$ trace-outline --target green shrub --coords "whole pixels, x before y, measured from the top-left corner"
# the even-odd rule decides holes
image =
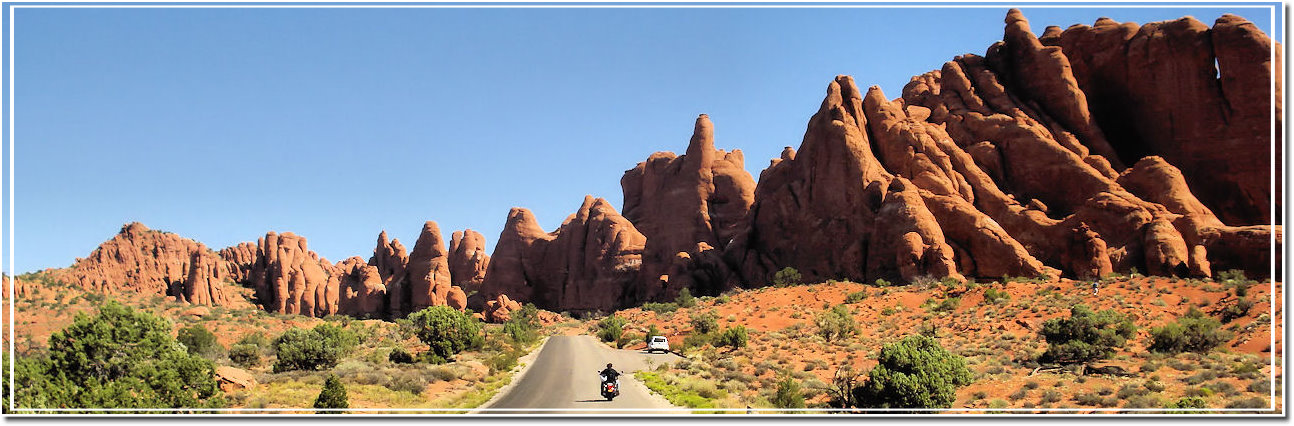
[[[659,314],[665,314],[673,312],[679,309],[679,305],[675,303],[660,303],[650,302],[642,304],[642,309],[645,311],[650,311]]]
[[[231,362],[244,368],[248,368],[260,365],[261,361],[261,351],[259,347],[249,344],[236,344],[230,347],[228,356]]]
[[[850,304],[859,302],[863,300],[867,297],[867,293],[864,289],[863,291],[854,292],[847,295],[844,303]]]
[[[1245,285],[1254,283],[1254,281],[1248,279],[1244,271],[1237,269],[1231,269],[1233,270],[1221,271],[1216,274],[1216,281],[1228,285]],[[1237,296],[1241,297],[1245,296],[1242,294],[1237,294]]]
[[[1039,334],[1048,342],[1048,348],[1042,358],[1046,360],[1058,362],[1086,362],[1107,358],[1112,355],[1115,349],[1123,347],[1127,339],[1134,335],[1136,327],[1129,320],[1114,310],[1094,312],[1084,304],[1072,307],[1070,318],[1055,318],[1045,321]]]
[[[518,358],[525,353],[518,349],[513,349],[501,352],[487,359],[486,365],[489,367],[491,374],[510,370],[516,366]]]
[[[818,329],[818,334],[828,341],[853,335],[857,332],[857,328],[855,320],[846,305],[837,305],[828,310],[823,311],[816,316],[814,322]]]
[[[1203,409],[1208,408],[1206,399],[1204,397],[1196,396],[1186,396],[1188,397],[1183,397],[1167,405],[1165,408],[1174,409]],[[1199,412],[1187,411],[1168,411],[1169,414],[1182,414],[1197,413]]]
[[[598,337],[604,342],[618,342],[623,336],[624,332],[624,328],[627,324],[627,320],[617,315],[612,315],[601,320],[598,324]]]
[[[805,402],[802,390],[800,384],[794,380],[792,376],[788,374],[784,374],[782,378],[778,383],[776,393],[771,402],[775,408],[805,408]]]
[[[408,316],[418,338],[424,343],[429,345],[435,356],[448,360],[455,354],[465,350],[478,348],[483,345],[484,339],[481,333],[482,323],[467,312],[461,312],[447,306],[431,306]]]
[[[717,332],[719,329],[717,313],[711,311],[693,314],[690,319],[690,323],[693,329],[694,334],[707,334]]]
[[[537,341],[539,337],[538,332],[540,325],[538,318],[538,309],[531,303],[527,303],[522,309],[511,313],[508,321],[506,321],[503,328],[504,334],[508,335],[513,342],[522,345],[528,345]]]
[[[256,331],[245,335],[237,342],[234,344],[239,345],[251,345],[257,347],[258,349],[262,349],[271,347],[272,343],[262,331]]]
[[[415,358],[417,362],[437,365],[446,364],[449,360],[439,355],[435,351],[430,350],[419,353]]]
[[[1157,408],[1162,406],[1162,401],[1158,396],[1145,394],[1141,394],[1128,397],[1123,407],[1128,408]]]
[[[684,287],[680,291],[675,301],[678,306],[684,308],[691,308],[696,306],[696,301],[688,288]]]
[[[787,267],[775,273],[772,282],[773,285],[777,287],[785,287],[798,285],[802,284],[802,276],[795,268]]]
[[[86,408],[85,412],[97,412],[96,408],[167,408],[189,413],[196,409],[222,407],[226,403],[214,377],[215,366],[210,360],[190,354],[171,334],[171,324],[162,318],[108,301],[93,318],[77,313],[72,325],[49,336],[48,354],[18,358],[14,366],[14,396],[18,407],[35,408]]]
[[[971,384],[973,376],[962,357],[949,352],[940,346],[937,340],[926,336],[914,335],[906,337],[898,342],[885,345],[880,352],[877,366],[871,370],[864,384],[854,389],[855,400],[863,407],[884,408],[949,408],[955,400],[957,388]]]
[[[1239,298],[1233,303],[1228,305],[1220,311],[1221,318],[1220,319],[1222,323],[1228,323],[1236,319],[1246,316],[1249,310],[1253,307],[1254,303],[1253,301],[1243,298]]]
[[[314,408],[321,409],[349,409],[347,390],[335,374],[329,374],[320,393],[314,402]],[[318,413],[333,414],[341,413],[336,411],[321,411]]]
[[[647,338],[654,336],[664,336],[663,332],[654,324],[651,324],[646,334]]]
[[[1230,409],[1245,408],[1257,409],[1262,408],[1271,408],[1266,398],[1260,397],[1251,397],[1249,398],[1237,398],[1229,401],[1226,407]]]
[[[1127,383],[1120,387],[1116,394],[1119,399],[1127,399],[1133,396],[1147,395],[1150,391],[1144,387],[1131,383]]]
[[[1192,352],[1207,352],[1231,339],[1232,333],[1220,329],[1221,324],[1218,320],[1208,317],[1202,312],[1192,307],[1187,314],[1176,321],[1151,330],[1152,342],[1149,349],[1153,351],[1169,353]]]
[[[287,331],[275,340],[274,345],[278,358],[273,367],[274,373],[293,370],[318,370],[332,368],[345,356],[349,354],[358,342],[357,337],[351,331],[323,322],[313,329],[294,328]]]
[[[715,334],[711,333],[707,333],[705,334],[690,334],[684,338],[681,347],[677,348],[680,353],[685,352],[689,349],[698,347],[713,343],[716,338]]]
[[[982,303],[987,304],[995,304],[999,302],[1010,301],[1010,294],[1006,291],[1000,291],[994,288],[989,288],[985,290]]]
[[[393,363],[402,364],[411,364],[415,362],[414,356],[402,347],[395,347],[388,356],[388,360]]]
[[[747,346],[748,338],[748,333],[746,328],[742,325],[738,325],[724,330],[720,338],[721,344],[735,348],[741,348]]]
[[[388,389],[399,392],[407,392],[414,395],[419,395],[423,393],[430,382],[428,378],[416,371],[406,371],[394,370],[397,372],[389,377],[389,381],[382,385]]]
[[[961,297],[949,297],[936,304],[930,301],[931,308],[929,309],[933,312],[949,312],[953,311],[960,306]]]
[[[217,357],[223,353],[224,349],[217,341],[217,337],[210,331],[200,324],[194,324],[187,327],[180,329],[177,334],[177,341],[184,344],[189,353],[209,358],[213,358]]]

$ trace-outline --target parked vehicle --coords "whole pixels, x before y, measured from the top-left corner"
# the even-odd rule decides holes
[[[649,340],[646,351],[650,353],[658,351],[665,353],[670,351],[668,340],[663,336],[652,336]]]

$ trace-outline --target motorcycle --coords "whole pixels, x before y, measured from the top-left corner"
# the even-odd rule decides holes
[[[605,375],[600,375],[601,381],[600,390],[603,397],[610,401],[620,394],[620,386],[618,380],[611,380]]]

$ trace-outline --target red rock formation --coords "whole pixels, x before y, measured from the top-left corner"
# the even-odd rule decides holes
[[[509,298],[506,294],[500,294],[492,300],[487,301],[481,318],[485,321],[489,322],[500,323],[508,321],[511,317],[510,313],[522,309],[522,304]]]
[[[337,264],[334,269],[333,275],[339,279],[339,313],[362,318],[385,318],[387,311],[387,291],[377,267],[367,264],[361,257],[351,257]]]
[[[325,272],[325,261],[321,261],[318,255],[308,249],[306,239],[289,232],[278,234],[272,231],[257,241],[257,260],[250,272],[250,283],[255,290],[259,302],[266,311],[321,317],[336,312],[336,301],[327,299],[326,292],[321,293],[319,287],[329,285],[329,277]]]
[[[404,311],[408,305],[408,277],[407,268],[409,259],[404,246],[396,239],[388,242],[386,232],[382,231],[379,235],[373,256],[369,259],[369,264],[377,268],[388,296],[390,309],[394,311]]]
[[[14,297],[22,297],[28,295],[28,287],[25,281],[14,278],[12,279],[7,275],[0,274],[0,292],[4,292],[0,296],[0,298],[8,299],[12,290]]]
[[[119,234],[99,246],[86,258],[77,260],[73,266],[65,271],[67,281],[78,284],[85,289],[108,293],[134,293],[167,295],[183,300],[195,300],[193,294],[186,294],[184,281],[202,282],[204,296],[195,296],[199,303],[221,303],[224,297],[214,296],[222,293],[223,280],[215,276],[219,270],[219,265],[209,264],[200,269],[198,276],[190,278],[190,266],[196,253],[210,253],[209,249],[200,243],[170,233],[151,230],[142,224],[135,222],[123,226]]]
[[[953,260],[954,254],[951,246],[945,243],[943,233],[934,217],[929,211],[914,185],[904,177],[898,176],[888,184],[883,204],[878,209],[868,245],[867,269],[871,276],[881,277],[898,275],[904,281],[911,282],[922,276],[949,277],[962,281],[964,277],[959,274]]]
[[[636,297],[641,300],[673,299],[682,287],[690,287],[695,294],[713,294],[738,286],[738,277],[719,255],[711,262],[686,264],[687,268],[678,269],[677,256],[695,256],[698,243],[721,251],[735,235],[753,200],[755,182],[745,169],[742,152],[738,149],[730,153],[714,148],[713,124],[705,114],[697,118],[692,137],[685,155],[677,156],[670,152],[658,152],[625,173],[621,180],[624,196],[623,214],[647,239],[643,257],[642,275],[645,282]]]
[[[545,233],[528,210],[521,208],[512,209],[495,248],[481,291],[488,300],[506,294],[522,302],[531,302],[544,309],[581,311],[610,310],[626,305],[635,291],[645,237],[640,233],[605,200],[586,196],[579,210],[571,216],[553,233]]]
[[[231,279],[236,282],[247,282],[250,278],[251,270],[257,259],[257,247],[255,243],[249,242],[244,242],[236,245],[222,249],[218,252],[221,259],[229,265],[229,271],[231,275]]]
[[[1271,158],[1273,146],[1279,151],[1281,143],[1271,139],[1272,79],[1276,84],[1276,128],[1280,127],[1281,90],[1280,57],[1271,58],[1272,41],[1251,23],[1234,15],[1223,15],[1211,28],[1192,18],[1138,25],[1101,18],[1093,26],[1075,25],[1049,41],[1063,50],[1078,86],[1086,95],[1094,121],[1099,125],[1127,164],[1149,155],[1157,155],[1179,168],[1203,204],[1219,215],[1223,222],[1235,225],[1268,224],[1273,222],[1270,204],[1275,199],[1277,212],[1281,209],[1279,178],[1271,188]]]
[[[950,215],[952,203],[968,202],[998,224],[1032,256],[1073,276],[1088,277],[1136,268],[1158,274],[1208,276],[1212,257],[1238,263],[1243,257],[1225,253],[1229,247],[1242,246],[1255,251],[1261,235],[1272,236],[1271,228],[1221,230],[1222,223],[1194,195],[1179,171],[1163,159],[1151,158],[1118,175],[1119,160],[1107,150],[1100,114],[1089,115],[1085,97],[1097,96],[1083,91],[1089,70],[1075,66],[1070,74],[1068,51],[1044,46],[1028,32],[1028,24],[1016,10],[1007,17],[1006,42],[991,46],[986,59],[968,54],[946,64],[942,70],[915,77],[904,90],[905,107],[922,106],[931,113],[908,114],[910,121],[919,116],[928,122],[922,130],[914,124],[883,125],[901,118],[897,105],[887,106],[883,96],[867,97],[870,125],[887,168],[907,171],[925,198],[946,232],[956,235]],[[1106,40],[1081,45],[1104,58],[1126,54]],[[1128,159],[1127,143],[1114,138],[1113,150]],[[1071,31],[1049,34],[1047,40],[1064,42]],[[1209,254],[1209,245],[1220,247],[1218,254]],[[1098,22],[1112,33],[1123,31]]]
[[[867,281],[878,279],[900,280],[922,275],[960,277],[950,258],[954,256],[914,189],[904,182],[891,187],[892,176],[875,156],[869,135],[862,94],[850,76],[839,76],[829,86],[826,98],[818,112],[811,118],[799,151],[788,149],[761,174],[746,226],[727,250],[729,259],[742,265],[742,274],[749,284],[768,283],[772,273],[784,267],[794,267],[808,281],[842,278]],[[899,226],[904,232],[894,235],[890,225]],[[905,170],[922,176],[917,179],[930,180],[915,170]],[[921,261],[914,266],[907,262]]]
[[[217,366],[214,372],[214,376],[222,392],[233,392],[246,389],[255,389],[257,382],[254,375],[244,370],[226,366]]]
[[[484,281],[490,258],[486,253],[484,236],[478,232],[469,229],[462,231],[457,231],[452,234],[449,249],[449,268],[453,284],[468,292],[478,291],[480,286]]]
[[[452,286],[451,276],[447,252],[437,224],[433,221],[427,221],[424,226],[409,257],[407,271],[409,278],[409,285],[406,289],[408,298],[406,305],[397,310],[396,305],[392,304],[392,313],[398,316],[418,311],[426,307],[446,305],[446,300]]]
[[[175,295],[177,301],[200,305],[218,306],[228,304],[224,291],[225,282],[232,283],[228,276],[228,269],[219,256],[209,251],[200,250],[193,253],[188,267],[189,271],[183,283],[183,292]]]

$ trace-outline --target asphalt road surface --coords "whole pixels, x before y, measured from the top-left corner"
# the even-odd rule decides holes
[[[479,412],[491,414],[652,414],[685,413],[690,411],[672,406],[665,399],[653,394],[633,377],[633,371],[653,368],[663,363],[671,363],[682,358],[672,354],[651,354],[641,351],[611,349],[591,336],[551,336],[526,371],[519,373],[520,379],[504,390],[503,394]],[[598,374],[608,362],[613,363],[615,370],[620,371],[621,395],[609,402],[599,394],[600,379]]]

